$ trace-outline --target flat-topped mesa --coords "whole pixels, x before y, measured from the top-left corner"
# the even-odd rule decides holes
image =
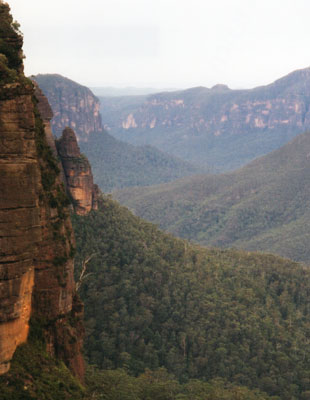
[[[56,141],[57,150],[63,166],[67,190],[73,202],[75,212],[79,215],[86,215],[93,209],[99,208],[97,204],[99,192],[98,186],[93,184],[93,177],[90,164],[88,160],[80,151],[75,133],[71,128],[67,127],[63,132],[61,138]]]

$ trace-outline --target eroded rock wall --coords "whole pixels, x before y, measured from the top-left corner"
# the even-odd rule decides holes
[[[31,98],[32,87],[21,88],[18,98],[14,94],[15,88],[5,87],[6,99],[0,99],[0,239],[0,374],[8,370],[10,361],[17,345],[23,342],[27,339],[31,309],[31,301],[34,279],[34,256],[41,240],[40,219],[40,210],[38,198],[38,190],[40,183],[40,173],[36,157],[33,105]]]
[[[97,209],[97,201],[99,193],[99,189],[93,182],[93,177],[90,164],[88,160],[80,151],[74,131],[70,128],[66,127],[64,130],[60,139],[58,139],[56,143],[59,156],[61,160],[66,180],[67,189],[73,201],[75,212],[79,215],[85,215],[93,209]]]
[[[87,141],[90,134],[94,132],[102,132],[102,124],[100,114],[100,105],[99,101],[87,87],[80,85],[73,81],[56,74],[44,75],[38,75],[33,77],[37,82],[49,101],[54,112],[54,116],[52,122],[52,130],[57,137],[61,136],[64,128],[68,126],[75,131],[78,140]]]
[[[276,130],[291,130],[301,132],[310,129],[310,68],[295,71],[269,85],[263,86],[248,90],[230,90],[226,85],[216,85],[211,89],[199,87],[181,91],[160,93],[141,98],[141,102],[123,103],[116,98],[108,98],[102,99],[102,111],[107,130],[123,132],[124,139],[127,135],[143,130],[146,143],[149,143],[146,136],[151,136],[152,131],[162,132],[180,130],[180,135],[186,134],[193,137],[201,134],[207,136],[244,135],[253,131],[268,131],[270,136]]]
[[[0,373],[6,372],[16,347],[27,339],[30,316],[42,321],[48,340],[50,351],[64,359],[77,375],[83,376],[83,363],[81,353],[83,330],[81,320],[77,327],[69,325],[73,313],[75,317],[82,315],[82,309],[75,295],[75,286],[73,275],[74,240],[68,208],[69,203],[65,193],[60,174],[60,168],[46,140],[45,130],[48,126],[48,119],[42,121],[35,109],[32,84],[25,87],[20,86],[20,92],[17,96],[15,86],[11,98],[0,100],[0,184],[2,189],[0,193],[0,367]],[[74,349],[68,349],[59,343],[60,338],[63,343],[75,343]],[[10,88],[6,87],[6,97],[10,97]]]
[[[81,350],[83,335],[83,307],[76,294],[73,273],[74,239],[69,212],[69,201],[66,195],[60,172],[62,167],[55,157],[56,151],[53,141],[49,122],[52,114],[47,102],[39,92],[36,99],[34,85],[23,76],[21,44],[22,38],[12,21],[8,5],[0,0],[0,68],[0,87],[0,277],[0,375],[8,371],[12,357],[18,345],[26,341],[28,336],[30,318],[38,323],[44,334],[49,352],[64,360],[74,373],[82,379],[84,371],[84,366]]]

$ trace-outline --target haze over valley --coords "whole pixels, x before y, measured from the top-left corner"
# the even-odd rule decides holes
[[[310,4],[304,0],[245,1],[173,0],[91,0],[86,4],[71,0],[49,2],[9,0],[0,4],[0,400],[310,400],[310,203],[310,60],[307,54]]]

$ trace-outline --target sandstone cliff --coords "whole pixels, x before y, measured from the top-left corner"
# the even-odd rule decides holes
[[[257,157],[279,147],[298,134],[310,129],[310,68],[293,72],[269,85],[249,90],[230,90],[226,85],[216,85],[211,89],[199,87],[181,91],[161,93],[148,96],[120,98],[101,98],[101,115],[109,132],[117,138],[136,145],[148,143],[192,162],[207,163],[224,170],[239,166]]]
[[[98,186],[93,184],[93,177],[90,164],[86,157],[80,153],[80,151],[74,131],[67,127],[63,132],[61,138],[56,141],[59,156],[61,160],[65,176],[65,179],[67,190],[72,200],[75,212],[79,215],[84,215],[88,213],[93,209],[98,209],[98,200],[99,190]]]
[[[91,133],[96,132],[102,132],[102,125],[101,118],[99,113],[100,105],[99,101],[87,87],[78,84],[68,79],[55,74],[49,75],[38,75],[33,77],[36,81],[48,99],[54,113],[54,117],[52,121],[52,130],[57,137],[61,136],[63,129],[67,126],[71,128],[76,132],[77,138],[81,141],[86,141]]]
[[[202,169],[194,166],[178,158],[160,151],[150,146],[134,146],[114,138],[101,126],[101,116],[97,114],[98,101],[94,95],[79,84],[59,75],[41,74],[32,77],[40,86],[47,96],[55,115],[51,122],[55,133],[59,136],[66,127],[71,127],[77,134],[78,142],[82,152],[86,154],[91,163],[95,180],[103,191],[109,192],[113,189],[122,187],[148,185],[171,181],[186,176],[201,173]],[[78,108],[74,106],[70,108],[71,112],[67,113],[68,105],[80,104]],[[85,90],[92,100],[84,101]],[[61,97],[59,94],[60,88],[63,88]],[[93,109],[90,104],[97,104]],[[83,126],[87,128],[83,133]]]
[[[13,25],[8,5],[0,1],[0,27],[1,31],[0,52],[6,56],[0,59],[0,64],[9,71],[0,82],[0,270],[0,375],[9,370],[9,364],[17,346],[27,340],[30,317],[39,323],[45,335],[48,351],[64,360],[74,373],[82,379],[84,367],[81,351],[83,332],[82,318],[83,308],[76,295],[73,274],[74,241],[68,207],[69,203],[62,183],[59,164],[47,142],[47,138],[51,133],[49,125],[51,114],[44,104],[46,116],[43,121],[39,113],[32,83],[23,76],[21,58],[22,37]]]

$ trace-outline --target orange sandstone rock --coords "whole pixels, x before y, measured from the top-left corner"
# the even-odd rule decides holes
[[[93,182],[93,177],[90,164],[87,158],[81,154],[74,131],[70,128],[66,127],[64,130],[61,138],[57,140],[57,147],[58,153],[61,159],[66,181],[67,189],[73,201],[75,212],[79,215],[85,215],[93,209],[97,209],[97,201],[99,193],[99,188]]]

